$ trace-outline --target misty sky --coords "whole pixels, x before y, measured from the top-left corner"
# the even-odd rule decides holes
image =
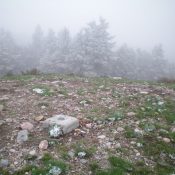
[[[66,27],[74,34],[77,32],[89,22],[93,20],[97,20],[100,16],[106,19],[109,23],[109,29],[111,34],[116,36],[116,41],[117,45],[121,45],[122,43],[126,43],[130,46],[135,48],[150,49],[157,44],[162,43],[167,58],[175,61],[175,0],[0,0],[0,27],[11,31],[18,39],[18,41],[28,41],[36,25],[39,24],[46,32],[48,28],[53,28],[56,32]]]

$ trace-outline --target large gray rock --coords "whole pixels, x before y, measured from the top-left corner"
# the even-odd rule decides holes
[[[29,134],[27,130],[22,130],[18,132],[17,139],[17,143],[21,143],[20,144],[28,140],[28,134]]]
[[[42,123],[44,128],[45,128],[56,125],[61,127],[63,132],[63,134],[69,133],[70,132],[75,129],[79,126],[79,120],[77,118],[65,115],[56,115],[52,117],[45,120],[46,121],[40,122]]]

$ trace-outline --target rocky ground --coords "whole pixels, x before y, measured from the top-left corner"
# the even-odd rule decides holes
[[[175,174],[175,95],[174,84],[158,83],[125,80],[116,77],[112,78],[90,78],[60,75],[42,75],[34,76],[27,75],[23,76],[15,76],[5,77],[0,80],[0,175],[13,174],[21,175],[26,174],[38,175],[53,174],[83,175],[92,174],[97,175],[144,174],[171,175]],[[68,115],[75,117],[79,120],[80,126],[71,132],[55,138],[49,136],[48,129],[43,129],[41,121],[58,114]]]

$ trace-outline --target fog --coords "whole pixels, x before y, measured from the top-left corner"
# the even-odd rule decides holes
[[[175,20],[174,21],[175,13],[175,0],[101,0],[36,0],[0,0],[0,27],[10,32],[17,43],[21,45],[31,43],[32,41],[32,35],[37,25],[40,25],[45,34],[51,28],[57,33],[66,27],[71,32],[71,36],[75,36],[82,28],[86,27],[88,23],[95,20],[96,22],[101,17],[105,19],[109,25],[108,31],[111,36],[115,36],[115,48],[118,48],[125,43],[130,47],[134,49],[141,49],[149,52],[157,45],[161,44],[164,52],[164,58],[171,61],[175,61]]]
[[[117,43],[126,43],[133,47],[137,48],[150,49],[155,45],[161,43],[166,53],[167,58],[173,59],[175,55],[175,33],[174,35],[175,27],[175,0],[102,0],[73,0],[75,1],[67,0],[0,0],[0,26],[11,31],[17,35],[15,37],[23,41],[29,40],[32,33],[37,24],[40,24],[44,30],[51,28],[57,31],[65,27],[69,28],[71,32],[75,33],[87,23],[102,16],[104,18],[110,23],[109,27],[112,34],[116,36]]]

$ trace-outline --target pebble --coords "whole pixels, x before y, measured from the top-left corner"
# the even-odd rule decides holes
[[[48,147],[48,141],[46,140],[44,140],[40,142],[39,147],[40,150],[46,150]]]
[[[124,128],[120,127],[118,127],[117,130],[119,132],[121,132],[125,130]]]
[[[0,126],[1,126],[6,122],[4,120],[0,120]]]
[[[34,156],[36,155],[36,150],[31,150],[29,153],[29,155]]]
[[[24,130],[32,131],[33,129],[33,124],[32,124],[29,122],[22,122],[24,123],[20,124],[20,128]]]
[[[122,144],[118,143],[115,145],[115,148],[118,148],[116,149],[121,148],[121,145]]]
[[[137,153],[136,154],[137,157],[141,155],[140,154],[139,152]]]
[[[15,153],[17,151],[15,149],[11,149],[9,150],[11,153]]]
[[[0,167],[2,167],[3,168],[8,166],[9,165],[9,161],[6,159],[1,159],[0,162]]]
[[[171,131],[174,133],[175,133],[175,126],[174,129],[173,127]]]
[[[34,118],[34,120],[38,122],[44,119],[44,117],[45,116],[41,115]]]
[[[104,135],[100,135],[96,138],[101,139],[105,139],[107,137]]]
[[[86,128],[90,128],[88,129],[92,128],[92,123],[88,123],[87,125],[86,123]]]
[[[17,143],[21,143],[20,144],[28,140],[28,134],[29,134],[27,130],[22,130],[18,132],[17,139]]]
[[[4,105],[1,105],[0,103],[0,111],[1,113],[4,109]]]
[[[163,138],[163,141],[166,143],[170,143],[171,140],[168,138]]]
[[[128,117],[132,117],[136,115],[136,113],[132,112],[128,112],[127,115]]]

